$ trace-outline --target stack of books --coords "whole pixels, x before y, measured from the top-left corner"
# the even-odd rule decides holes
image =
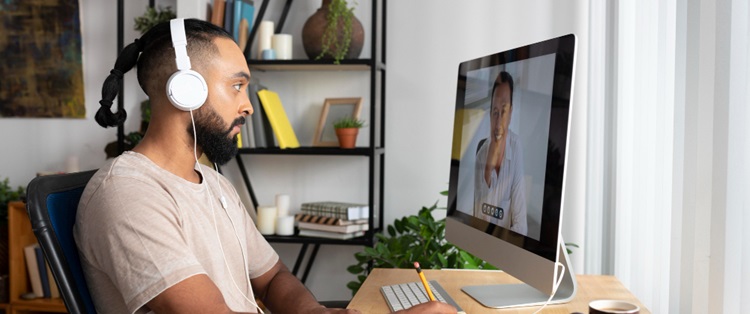
[[[59,289],[46,261],[43,256],[41,249],[38,243],[35,243],[24,247],[24,254],[27,266],[27,270],[33,294],[39,298],[60,298]]]
[[[338,202],[311,202],[301,204],[302,213],[295,215],[295,222],[296,220],[300,236],[305,236],[338,239],[348,239],[363,236],[369,228],[368,220],[369,216],[369,206],[361,204],[346,203]]]
[[[210,21],[214,24],[223,28],[228,32],[233,35],[234,40],[239,44],[241,50],[245,50],[250,31],[252,29],[255,10],[254,1],[250,0],[214,0],[211,9]]]

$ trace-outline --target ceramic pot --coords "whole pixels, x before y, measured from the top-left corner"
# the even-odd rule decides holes
[[[322,37],[327,24],[326,17],[328,13],[328,7],[332,0],[323,0],[321,7],[312,15],[308,19],[305,23],[302,30],[302,40],[304,49],[308,57],[313,60],[322,52]],[[364,43],[364,31],[361,23],[354,15],[352,18],[352,36],[349,48],[347,53],[344,59],[355,59],[359,57]],[[332,60],[335,58],[330,53],[335,51],[336,47],[329,47],[329,52],[321,58],[325,60]],[[340,20],[338,30],[339,41],[343,41],[343,21]]]
[[[340,128],[335,130],[337,136],[339,141],[339,146],[342,148],[354,148],[355,146],[359,128]]]

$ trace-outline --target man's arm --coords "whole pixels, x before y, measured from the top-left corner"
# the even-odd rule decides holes
[[[228,308],[221,292],[211,279],[206,274],[199,274],[188,278],[170,287],[158,295],[146,304],[155,313],[217,313],[221,314],[228,313],[235,313]]]
[[[251,280],[254,291],[257,295],[261,297],[265,304],[270,309],[272,313],[361,313],[355,309],[328,309],[319,304],[311,293],[307,289],[288,269],[283,263],[278,262],[272,269],[259,277]],[[399,312],[404,314],[431,313],[456,313],[456,309],[452,306],[448,304],[440,302],[427,302]]]
[[[309,291],[288,269],[280,260],[271,269],[262,275],[256,278],[251,280],[253,289],[255,293],[273,313],[359,313],[354,310],[334,309],[328,309],[318,303],[314,297]]]
[[[334,309],[328,309],[319,304],[308,290],[301,283],[281,262],[277,262],[272,269],[256,279],[251,280],[254,291],[264,302],[273,313],[360,313],[354,310]],[[228,308],[220,290],[206,274],[200,274],[188,278],[172,286],[147,303],[148,308],[157,313],[237,313]]]

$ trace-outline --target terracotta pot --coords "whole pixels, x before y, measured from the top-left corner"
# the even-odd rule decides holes
[[[354,148],[355,146],[359,128],[340,128],[335,130],[337,136],[339,141],[339,146],[342,148]]]
[[[314,59],[322,52],[322,36],[327,24],[326,17],[328,13],[328,6],[332,0],[323,0],[321,7],[312,15],[308,19],[305,23],[302,30],[302,35],[303,47],[309,59]],[[352,22],[352,36],[349,48],[347,53],[345,59],[355,59],[359,57],[364,43],[364,31],[361,22],[353,15]],[[335,47],[329,47],[329,52],[321,58],[327,60],[333,60],[334,58],[330,52],[335,52]],[[339,41],[343,41],[343,23],[341,20],[338,27]]]

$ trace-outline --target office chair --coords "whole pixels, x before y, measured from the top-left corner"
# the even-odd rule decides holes
[[[81,267],[78,251],[73,236],[73,230],[78,204],[82,193],[86,185],[96,170],[58,175],[41,176],[34,179],[29,183],[27,191],[27,208],[33,231],[37,238],[44,256],[59,287],[60,293],[69,312],[73,314],[96,313]]]
[[[73,226],[75,222],[76,212],[81,195],[87,183],[97,170],[68,174],[43,176],[35,178],[29,183],[27,191],[27,208],[33,231],[37,238],[54,277],[59,287],[60,293],[70,314],[96,313],[81,267],[78,251],[73,236]],[[345,308],[349,301],[323,301],[319,303],[329,307]]]

